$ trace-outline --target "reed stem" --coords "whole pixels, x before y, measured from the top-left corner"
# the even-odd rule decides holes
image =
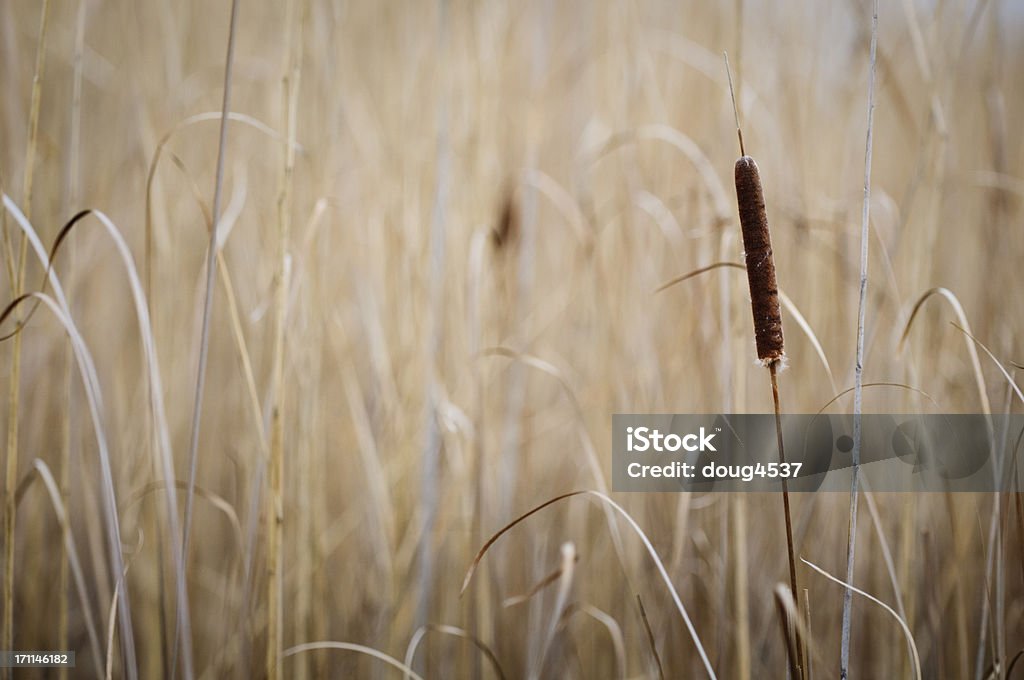
[[[871,164],[872,158],[872,140],[878,25],[878,1],[874,0],[872,19],[865,161],[862,210],[860,268],[860,281],[855,372],[853,447],[852,452],[852,472],[846,574],[846,583],[852,584],[854,575],[858,502],[858,481],[861,441],[861,423],[866,303],[867,299]],[[851,642],[852,590],[845,589],[843,601],[840,667],[840,679],[845,680],[849,677],[849,662]]]
[[[782,492],[786,533],[790,583],[796,611],[800,611],[796,569],[795,548],[788,483],[787,478],[782,478]],[[783,464],[787,461],[785,457],[777,372],[778,362],[774,362],[769,365],[771,381],[779,458],[779,462]],[[795,651],[793,674],[795,678],[803,678],[803,647],[800,641],[796,640],[794,647]],[[791,633],[799,637],[798,628],[791,624]]]
[[[22,334],[18,333],[13,340],[9,384],[8,425],[6,448],[6,470],[3,521],[4,544],[3,567],[3,618],[0,627],[0,650],[14,650],[14,560],[16,513],[16,490],[18,475],[18,415],[19,409],[22,342]],[[23,187],[25,217],[31,219],[32,193],[40,112],[41,88],[45,64],[46,41],[49,13],[49,0],[44,0],[42,6],[30,106],[28,140],[26,151]],[[12,293],[15,298],[23,293],[28,244],[28,238],[22,235],[16,269],[7,273],[14,284]],[[0,671],[0,678],[11,678],[11,669],[5,668]]]

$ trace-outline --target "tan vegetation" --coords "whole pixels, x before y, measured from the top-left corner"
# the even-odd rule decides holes
[[[838,677],[844,589],[826,575],[846,580],[848,494],[790,494],[797,592],[791,592],[786,531],[777,495],[614,494],[609,488],[612,413],[772,412],[774,398],[754,341],[737,206],[729,186],[738,148],[722,51],[728,50],[746,149],[759,163],[787,341],[780,400],[786,412],[853,412],[871,6],[860,0],[832,3],[334,2],[239,3],[220,201],[214,200],[231,2],[0,2],[0,186],[3,190],[2,319],[0,357],[4,536],[0,641],[14,649],[76,649],[77,675],[233,677],[508,677],[785,677],[788,654],[803,658],[805,678]],[[1021,412],[1024,240],[1023,31],[1010,2],[880,2],[862,411]],[[854,584],[852,603],[850,677],[1004,678],[1024,644],[1024,518],[1019,494],[873,494],[861,489]],[[193,481],[190,456],[208,262],[216,264]]]

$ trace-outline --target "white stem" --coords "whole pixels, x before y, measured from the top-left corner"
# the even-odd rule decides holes
[[[871,167],[872,155],[872,141],[878,25],[878,0],[874,0],[872,18],[866,142],[861,231],[860,282],[856,351],[854,405],[854,442],[852,454],[852,473],[849,528],[847,552],[846,583],[852,583],[854,574],[858,502],[858,479],[860,456],[865,323],[865,314],[867,297]],[[852,590],[848,588],[844,593],[842,619],[840,674],[842,680],[849,678],[849,666],[851,626]]]

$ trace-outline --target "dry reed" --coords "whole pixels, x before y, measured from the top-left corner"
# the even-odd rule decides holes
[[[81,107],[87,4],[85,0],[79,0],[76,18],[75,38],[72,61],[73,73],[71,100],[71,119],[68,138],[69,154],[66,177],[65,200],[62,211],[65,215],[79,202],[80,182]],[[60,497],[63,505],[67,506],[71,485],[72,430],[76,407],[73,391],[74,358],[70,345],[64,351],[64,390],[67,412],[61,437],[60,480]],[[66,544],[61,544],[58,581],[59,605],[56,645],[58,649],[68,649],[68,615],[69,561]],[[75,249],[71,249],[67,277],[73,277],[75,266]],[[62,668],[58,670],[58,680],[64,680],[68,674],[68,669]]]
[[[61,319],[38,296],[21,303],[0,331],[22,336],[17,445],[15,506],[13,573],[13,643],[46,650],[64,635],[86,676],[127,676],[118,626],[131,623],[142,677],[169,676],[175,624],[193,642],[195,678],[263,678],[268,650],[283,677],[419,673],[419,677],[778,677],[800,648],[805,678],[837,674],[844,593],[798,562],[800,610],[782,573],[784,529],[775,495],[613,495],[664,556],[667,581],[636,533],[573,501],[532,517],[493,547],[461,600],[455,573],[513,513],[574,488],[600,488],[609,460],[606,414],[626,411],[735,413],[772,409],[757,359],[776,354],[752,332],[747,290],[738,279],[741,231],[731,196],[720,49],[729,44],[738,109],[759,165],[779,256],[777,308],[785,318],[785,408],[794,412],[849,413],[854,380],[860,161],[871,2],[853,1],[833,12],[791,3],[753,17],[749,3],[615,3],[578,10],[555,3],[446,4],[450,25],[443,57],[435,33],[437,3],[402,6],[300,0],[240,16],[223,214],[212,203],[228,4],[49,2],[45,77],[34,84],[41,3],[0,3],[0,185],[21,199],[25,173],[34,177],[29,211],[49,248],[54,227],[88,206],[104,206],[124,224],[124,238],[70,238],[49,265],[30,240],[24,290],[50,291]],[[928,411],[1021,410],[1012,375],[999,372],[975,337],[1011,372],[1024,325],[1002,292],[1019,286],[1022,167],[1011,122],[1022,107],[1019,27],[1011,21],[986,36],[985,24],[1007,14],[1007,3],[976,3],[966,27],[956,6],[935,13],[909,3],[885,16],[879,43],[876,180],[869,235],[884,278],[868,297],[863,410]],[[1019,662],[1021,502],[992,507],[990,497],[866,493],[853,585],[889,603],[916,638],[924,676],[1013,677]],[[850,677],[912,677],[918,671],[907,633],[863,599],[851,609]],[[792,535],[798,554],[844,580],[848,500],[846,493],[793,496]],[[190,425],[208,236],[218,221],[208,368],[194,489],[189,492]],[[8,300],[17,286],[20,212],[5,194],[4,280]],[[441,156],[437,152],[439,111],[448,113],[447,193],[443,218],[432,222]],[[570,540],[579,550],[569,597],[558,602],[557,547]],[[422,480],[425,409],[441,436],[434,477]],[[180,524],[187,493],[194,494],[190,555],[182,562]],[[648,293],[660,282],[690,269],[672,298]],[[293,190],[279,206],[288,148],[295,152]],[[430,561],[426,607],[418,612],[419,565]],[[145,294],[123,275],[145,257]],[[33,115],[38,117],[32,172],[23,165]],[[300,53],[303,87],[281,95]],[[444,260],[431,256],[435,223],[443,225]],[[89,401],[102,396],[101,431],[94,434]],[[423,506],[433,507],[433,541],[424,541]],[[942,231],[939,216],[980,228]],[[712,667],[689,641],[687,614]],[[283,473],[271,478],[271,431]],[[278,240],[286,219],[295,219],[290,243]],[[515,608],[500,604],[518,592],[531,598]],[[7,394],[12,341],[0,374]],[[115,566],[121,537],[129,572]],[[130,595],[130,616],[110,604]]]
[[[301,68],[301,53],[295,46],[301,44],[302,21],[296,19],[295,3],[290,0],[285,3],[286,25],[285,29],[284,74],[282,81],[282,114],[287,136],[282,143],[282,162],[278,185],[277,209],[278,237],[277,265],[275,271],[273,348],[271,377],[273,391],[270,428],[270,458],[268,462],[268,489],[265,513],[267,544],[266,550],[267,630],[265,668],[267,680],[275,680],[283,674],[283,558],[285,425],[285,382],[286,329],[291,268],[290,244],[291,234],[292,182],[295,164],[295,136],[297,132],[297,113]]]
[[[761,364],[769,369],[776,426],[779,462],[785,464],[785,457],[777,374],[785,359],[780,300],[764,196],[757,163],[746,155],[727,56],[725,57],[741,155],[735,165],[735,184],[750,295],[757,355]],[[796,556],[791,507],[787,480],[782,478],[782,492],[790,585],[797,612],[799,608]],[[803,662],[802,643],[791,620],[787,637],[791,669],[795,678],[803,678]]]
[[[8,401],[8,424],[6,448],[6,466],[3,523],[3,616],[0,622],[0,650],[14,650],[14,566],[16,511],[15,492],[17,484],[19,451],[19,414],[22,353],[22,337],[19,332],[14,338],[9,378]],[[29,117],[28,141],[25,156],[23,190],[25,215],[30,218],[37,151],[41,99],[46,51],[46,39],[49,21],[49,0],[44,0],[41,9]],[[12,296],[16,298],[24,292],[28,238],[24,235],[20,241],[18,260],[14,270],[9,269],[8,276],[12,283]],[[11,668],[0,668],[0,679],[11,678]],[[5,221],[5,245],[9,243]],[[7,257],[8,267],[12,264],[11,258]]]
[[[852,583],[854,575],[858,506],[858,477],[860,458],[863,372],[865,348],[865,328],[868,276],[868,257],[873,127],[873,120],[875,104],[875,82],[878,33],[878,0],[874,0],[872,12],[867,114],[861,230],[858,319],[856,333],[856,343],[852,472],[847,550],[846,583]],[[848,679],[852,620],[852,588],[848,588],[844,593],[841,631],[840,680]]]

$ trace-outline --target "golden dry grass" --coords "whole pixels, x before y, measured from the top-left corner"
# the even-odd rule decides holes
[[[259,677],[266,671],[268,456],[278,441],[283,457],[281,634],[285,677],[398,677],[371,649],[402,662],[416,640],[412,669],[424,676],[607,677],[701,677],[705,667],[656,564],[627,522],[595,495],[566,498],[511,529],[483,558],[463,597],[459,588],[478,548],[513,518],[566,491],[608,489],[612,412],[771,412],[773,395],[755,356],[744,273],[720,266],[655,294],[670,278],[743,256],[731,177],[737,142],[721,51],[729,50],[747,149],[760,164],[786,325],[789,366],[780,384],[785,412],[813,412],[853,385],[870,9],[867,2],[758,4],[740,3],[377,2],[241,3],[222,203],[225,216],[215,286],[186,579],[196,677]],[[175,488],[180,513],[188,495],[188,460],[230,2],[86,2],[81,105],[74,105],[77,2],[51,3],[30,205],[23,204],[41,3],[0,4],[0,184],[49,248],[63,224],[82,208],[100,209],[123,234],[146,288],[175,481],[165,479],[144,340],[124,263],[96,215],[76,224],[56,255],[55,270],[95,369],[127,575],[123,589],[113,568],[97,438],[65,331],[42,305],[22,333],[18,400],[8,397],[14,340],[0,345],[3,413],[13,406],[18,432],[13,587],[13,648],[56,649],[63,605],[80,676],[106,668],[108,631],[113,630],[112,675],[129,676],[111,604],[117,590],[127,592],[140,678],[166,676],[175,635],[175,550],[165,491]],[[863,410],[1021,411],[1021,402],[996,364],[951,322],[971,331],[1011,373],[1021,363],[1024,159],[1018,122],[1024,114],[1024,36],[1006,2],[881,3]],[[855,584],[905,618],[928,679],[1002,674],[1024,644],[1021,517],[1018,496],[891,494],[861,502]],[[785,530],[775,496],[612,494],[657,551],[718,677],[784,677],[787,649],[777,621],[776,584],[788,581]],[[836,575],[845,572],[847,495],[792,495],[796,555]],[[851,677],[906,677],[913,671],[902,628],[882,607],[854,598]],[[799,562],[800,604],[810,615],[808,663],[815,678],[837,677],[843,589]],[[21,230],[8,210],[2,299],[12,300]],[[45,272],[29,248],[25,287],[36,291]],[[67,537],[52,499],[66,482]],[[939,287],[917,311],[904,344],[900,340],[918,298]],[[68,572],[61,547],[74,542],[78,563]],[[502,605],[548,579],[526,603]],[[294,168],[286,174],[288,135],[294,134]],[[828,408],[852,410],[852,394]],[[319,640],[345,644],[302,651]]]

